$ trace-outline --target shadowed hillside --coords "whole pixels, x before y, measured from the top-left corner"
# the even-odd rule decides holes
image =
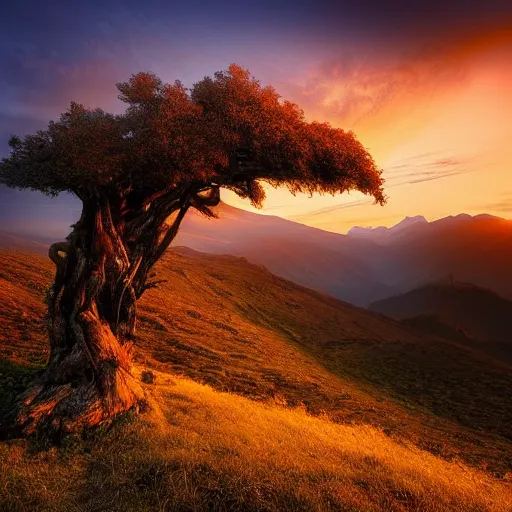
[[[430,284],[401,295],[373,303],[370,307],[371,310],[402,320],[406,320],[407,324],[417,327],[423,330],[463,342],[508,362],[512,362],[512,303],[492,292],[470,284],[455,282],[431,283]]]

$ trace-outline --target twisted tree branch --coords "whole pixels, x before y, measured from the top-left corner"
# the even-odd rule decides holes
[[[54,262],[58,269],[66,266],[66,257],[62,257],[59,253],[64,253],[67,257],[69,250],[69,244],[65,242],[58,242],[51,245],[49,249],[49,257],[52,262]]]

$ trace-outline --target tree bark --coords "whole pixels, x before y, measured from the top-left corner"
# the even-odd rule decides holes
[[[56,265],[55,281],[47,296],[48,308],[47,320],[50,343],[50,358],[44,374],[21,398],[17,421],[24,434],[33,434],[42,430],[46,433],[73,432],[109,421],[118,413],[137,407],[143,397],[143,391],[131,372],[132,337],[135,329],[135,296],[129,282],[134,276],[139,264],[130,260],[118,230],[113,221],[111,207],[107,197],[96,194],[84,201],[82,216],[65,244],[55,244],[50,249],[49,256]]]
[[[137,411],[144,398],[143,390],[132,373],[132,356],[136,323],[136,303],[145,290],[156,285],[147,281],[150,271],[174,238],[189,207],[194,207],[206,214],[211,213],[208,207],[219,203],[219,188],[200,189],[190,187],[167,191],[135,205],[123,196],[96,190],[82,195],[83,207],[82,215],[65,243],[54,244],[50,249],[49,256],[56,266],[55,281],[48,294],[47,324],[50,342],[50,358],[44,373],[20,399],[15,424],[26,435],[40,433],[51,435],[74,432],[112,421],[116,414],[132,409]]]

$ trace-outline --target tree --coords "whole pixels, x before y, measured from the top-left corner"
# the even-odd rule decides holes
[[[287,187],[291,192],[339,194],[354,189],[374,197],[377,203],[384,204],[381,172],[353,134],[323,123],[307,123],[298,105],[282,100],[272,87],[264,87],[244,69],[232,64],[228,70],[203,79],[188,90],[178,81],[167,85],[152,73],[139,73],[117,86],[127,110],[119,116],[73,103],[57,122],[50,122],[47,128],[22,138],[13,136],[10,141],[11,153],[0,162],[0,181],[12,187],[35,189],[52,196],[68,190],[83,202],[82,214],[64,243],[53,244],[48,254],[56,266],[55,280],[47,296],[48,309],[47,320],[50,345],[49,362],[42,376],[22,397],[15,422],[26,435],[40,430],[70,432],[110,421],[119,412],[138,407],[144,394],[130,370],[136,323],[136,303],[145,291],[156,285],[152,269],[176,235],[186,212],[193,207],[206,216],[215,216],[211,208],[219,204],[221,188],[229,189],[260,207],[265,197],[261,182]]]

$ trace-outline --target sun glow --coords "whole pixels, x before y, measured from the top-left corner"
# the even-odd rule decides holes
[[[504,196],[512,191],[512,147],[508,142],[512,133],[512,68],[509,57],[512,52],[512,31],[502,30],[453,44],[438,51],[386,61],[341,61],[321,70],[310,70],[311,75],[299,87],[283,86],[283,94],[288,90],[293,91],[292,100],[303,106],[308,120],[326,120],[337,126],[353,130],[384,171],[389,202],[384,208],[378,208],[360,194],[347,195],[340,197],[291,197],[286,191],[267,188],[268,199],[261,213],[274,214],[332,231],[345,232],[355,224],[374,224],[391,225],[407,215],[422,214],[431,219],[463,211],[475,214],[485,212],[507,217],[512,208],[512,204],[504,203]],[[229,193],[223,198],[234,206],[250,209],[243,201],[235,201]]]

